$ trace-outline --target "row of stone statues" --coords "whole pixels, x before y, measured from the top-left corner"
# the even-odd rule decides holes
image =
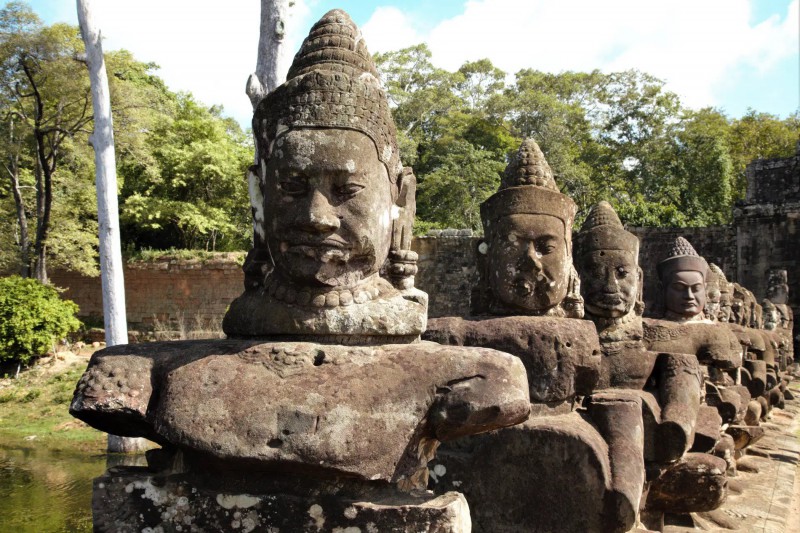
[[[358,29],[345,13],[334,9],[315,24],[296,56],[286,82],[259,103],[253,119],[258,162],[249,171],[255,242],[245,264],[245,292],[232,303],[224,322],[227,340],[158,343],[112,347],[95,354],[77,387],[70,411],[100,430],[124,436],[145,436],[162,446],[148,454],[148,468],[113,468],[96,481],[93,503],[96,530],[363,531],[625,531],[637,528],[661,529],[664,513],[714,509],[725,497],[726,479],[747,444],[758,437],[758,421],[784,397],[780,373],[792,355],[782,343],[786,324],[765,304],[773,331],[751,328],[755,306],[736,291],[681,238],[659,266],[666,308],[663,320],[643,319],[642,272],[638,265],[638,239],[626,231],[609,203],[595,205],[572,244],[576,204],[560,191],[537,143],[527,140],[508,166],[499,191],[482,205],[484,286],[474,299],[475,316],[427,319],[427,296],[414,287],[417,255],[410,249],[415,187],[414,174],[400,162],[395,129],[375,67]]]
[[[779,374],[791,360],[791,311],[783,305],[786,321],[770,320],[780,330],[762,330],[752,295],[721,303],[720,287],[731,288],[718,268],[699,256],[688,241],[679,237],[657,265],[661,300],[660,319],[643,319],[643,273],[638,264],[639,244],[637,237],[626,231],[612,207],[604,201],[592,208],[571,247],[575,205],[557,189],[547,162],[535,142],[527,139],[507,169],[499,191],[481,206],[486,241],[478,248],[487,255],[483,275],[486,291],[476,293],[475,316],[432,319],[423,337],[443,343],[491,347],[515,354],[525,362],[534,407],[529,421],[517,426],[442,447],[436,459],[451,476],[437,476],[436,487],[459,488],[466,493],[478,529],[489,531],[558,530],[626,531],[638,522],[651,529],[662,529],[664,512],[710,511],[720,505],[726,497],[726,475],[735,473],[735,460],[764,432],[756,426],[773,405],[782,405],[785,386]],[[582,316],[594,322],[597,333],[578,329]],[[564,457],[581,464],[580,473],[564,467]],[[552,500],[566,491],[573,495],[569,502]],[[736,306],[737,312],[720,317],[721,313]],[[530,494],[529,498],[515,498],[514,494]]]

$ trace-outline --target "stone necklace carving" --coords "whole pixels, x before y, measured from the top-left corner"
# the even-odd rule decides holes
[[[389,282],[383,279],[377,274],[373,274],[356,285],[348,287],[324,288],[315,289],[307,287],[298,287],[273,272],[267,279],[263,291],[273,299],[292,305],[322,308],[333,308],[365,303],[383,297],[393,296],[396,291]]]

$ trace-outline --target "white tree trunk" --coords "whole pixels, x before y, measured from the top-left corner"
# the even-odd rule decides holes
[[[282,82],[285,75],[282,71],[281,59],[283,51],[288,12],[291,3],[290,0],[261,0],[261,11],[260,34],[257,59],[256,71],[248,77],[246,92],[251,101],[254,110],[263,97],[278,86]]]
[[[119,226],[115,153],[109,89],[99,29],[95,26],[91,16],[90,0],[77,0],[77,10],[81,34],[85,45],[92,93],[94,120],[94,130],[89,140],[95,152],[97,203],[99,229],[100,261],[104,316],[105,337],[107,346],[128,343],[127,332],[124,280]],[[109,435],[108,452],[128,452],[137,450],[147,442],[143,439],[128,439]]]

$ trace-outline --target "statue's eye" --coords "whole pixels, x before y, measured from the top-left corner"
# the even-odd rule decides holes
[[[346,183],[336,188],[337,195],[343,198],[348,198],[352,197],[358,193],[365,188],[365,186],[357,183]]]
[[[535,245],[537,252],[543,255],[547,255],[552,253],[556,250],[556,246],[554,240],[549,237],[546,237],[535,240]]]
[[[629,272],[622,267],[618,267],[617,270],[617,277],[621,279],[626,278],[629,274]]]
[[[298,179],[292,180],[285,180],[280,182],[279,185],[280,190],[285,194],[291,196],[300,196],[306,193],[307,188],[307,184],[303,181]]]

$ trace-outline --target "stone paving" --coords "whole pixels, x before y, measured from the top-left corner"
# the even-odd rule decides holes
[[[800,478],[796,480],[800,453],[800,382],[796,381],[789,387],[797,399],[786,402],[786,409],[774,409],[769,420],[761,425],[767,429],[765,436],[750,448],[746,457],[741,461],[738,474],[730,480],[728,498],[721,508],[709,513],[701,513],[691,516],[671,516],[664,531],[670,533],[681,533],[689,531],[737,531],[759,533],[779,533],[795,531],[800,517],[796,516],[800,507]]]

